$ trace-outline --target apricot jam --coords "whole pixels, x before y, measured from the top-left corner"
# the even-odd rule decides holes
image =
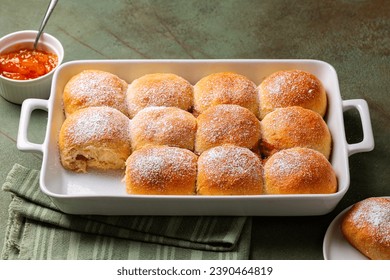
[[[20,49],[20,50],[0,55],[0,75],[11,79],[20,80],[25,80],[34,79],[44,75],[50,72],[54,68],[55,68],[58,62],[58,57],[54,54],[39,50]]]

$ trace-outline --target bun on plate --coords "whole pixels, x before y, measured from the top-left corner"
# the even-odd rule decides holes
[[[348,210],[342,221],[341,226],[342,233],[349,243],[367,257],[374,260],[390,260],[390,198],[371,197],[357,203]]]

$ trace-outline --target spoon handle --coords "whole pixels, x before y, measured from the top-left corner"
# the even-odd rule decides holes
[[[36,38],[34,44],[34,50],[36,49],[39,39],[46,25],[58,1],[59,0],[51,0],[49,4],[44,17],[39,28],[39,30]]]

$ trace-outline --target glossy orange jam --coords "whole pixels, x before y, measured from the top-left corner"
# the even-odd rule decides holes
[[[58,62],[58,57],[54,54],[39,50],[20,49],[20,50],[0,55],[0,75],[11,79],[20,80],[25,80],[34,79],[44,75],[50,72],[54,68],[55,68]]]

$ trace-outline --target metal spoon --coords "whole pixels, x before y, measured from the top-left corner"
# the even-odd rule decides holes
[[[44,17],[39,28],[34,44],[34,50],[36,50],[39,39],[51,15],[58,1],[59,0],[51,0],[47,9]]]

